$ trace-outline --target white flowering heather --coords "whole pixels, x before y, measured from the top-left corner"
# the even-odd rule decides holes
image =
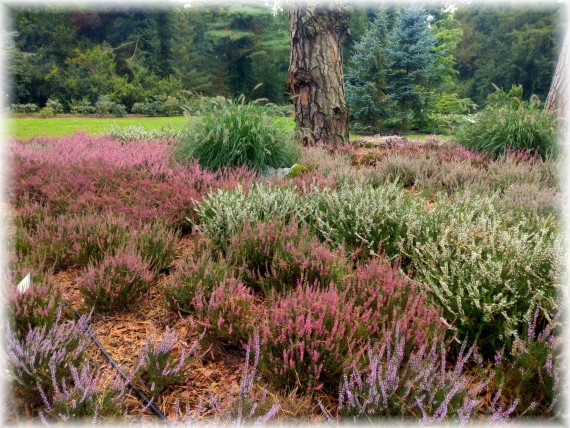
[[[409,219],[422,205],[422,201],[405,196],[401,188],[395,184],[387,184],[377,188],[370,186],[352,186],[346,185],[336,190],[325,189],[320,192],[315,192],[306,196],[302,206],[303,210],[303,217],[323,238],[339,245],[344,243],[348,248],[357,248],[364,244],[368,250],[373,252],[379,250],[386,253],[390,258],[398,255],[400,251],[400,243],[406,235]]]
[[[84,352],[89,344],[89,338],[86,332],[90,316],[84,316],[79,321],[65,322],[61,321],[61,310],[53,325],[48,330],[47,326],[31,328],[23,339],[19,338],[17,333],[8,328],[6,350],[10,369],[15,387],[15,393],[25,399],[41,403],[41,398],[38,393],[40,387],[48,396],[53,390],[54,384],[61,383],[63,379],[70,379],[70,367],[77,366],[83,358]]]
[[[301,197],[295,189],[288,187],[272,187],[261,183],[253,186],[246,192],[238,185],[237,189],[224,191],[220,190],[211,193],[197,205],[196,209],[200,218],[200,230],[207,236],[213,240],[215,244],[224,248],[227,244],[231,236],[241,230],[246,220],[253,222],[271,219],[288,221],[301,210]]]
[[[556,296],[562,251],[562,245],[555,218],[549,215],[542,217],[499,209],[496,196],[485,196],[468,194],[458,195],[451,198],[441,198],[431,208],[427,207],[408,226],[408,234],[403,251],[410,259],[415,279],[426,285],[439,304],[443,307],[448,322],[455,321],[455,326],[461,337],[478,338],[483,352],[487,354],[505,341],[509,342],[517,331],[521,332],[525,324],[529,322],[536,303],[540,303],[547,314],[553,315],[557,307]]]
[[[158,396],[167,386],[185,381],[188,373],[190,360],[196,357],[199,348],[198,341],[194,342],[189,349],[183,348],[177,357],[174,351],[177,346],[179,341],[179,337],[175,330],[167,328],[160,340],[154,335],[149,338],[144,349],[139,362],[142,368],[141,376],[151,391],[151,395]]]

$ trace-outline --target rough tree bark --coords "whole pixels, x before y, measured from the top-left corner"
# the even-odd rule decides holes
[[[566,73],[567,75],[566,62],[570,59],[568,56],[568,52],[570,41],[570,31],[567,30],[563,43],[548,95],[545,104],[545,109],[548,111],[555,112],[559,117],[564,118],[567,111],[567,105],[569,93],[568,92],[567,80]]]
[[[295,109],[296,139],[302,140],[305,145],[318,141],[334,145],[348,143],[348,108],[345,97],[342,66],[342,46],[349,33],[349,12],[340,3],[334,2],[323,4],[313,1],[306,2],[291,0],[289,4],[291,51],[290,65],[287,80],[290,93],[293,99]]]

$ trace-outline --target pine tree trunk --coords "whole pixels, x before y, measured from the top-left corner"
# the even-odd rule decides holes
[[[570,31],[567,31],[560,53],[557,65],[553,77],[551,85],[545,104],[545,108],[547,111],[554,112],[561,118],[565,117],[565,113],[567,112],[567,107],[566,105],[569,94],[568,93],[566,63],[568,59],[568,52],[570,41]]]
[[[291,24],[291,59],[287,78],[289,90],[294,102],[297,141],[302,140],[305,145],[320,141],[334,146],[348,143],[348,108],[345,97],[342,66],[342,46],[349,32],[349,12],[339,3],[331,2],[326,5],[313,2],[297,2],[292,0],[289,6],[289,13]]]

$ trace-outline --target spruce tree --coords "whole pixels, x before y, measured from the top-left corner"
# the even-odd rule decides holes
[[[398,114],[402,122],[402,128],[408,128],[411,119],[420,124],[424,121],[427,110],[430,90],[437,83],[436,61],[438,56],[435,51],[436,40],[429,26],[428,16],[424,10],[417,8],[400,9],[393,29],[390,35],[388,45],[386,49],[386,59],[389,65],[388,86],[392,99],[398,103]]]
[[[351,126],[357,131],[377,131],[383,128],[384,122],[392,113],[393,103],[387,92],[388,82],[387,78],[388,68],[385,53],[388,41],[388,33],[386,12],[382,10],[377,13],[375,18],[369,25],[361,40],[354,45],[354,53],[348,65],[345,77],[346,94],[352,121]]]

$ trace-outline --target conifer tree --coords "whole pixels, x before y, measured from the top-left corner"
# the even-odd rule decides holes
[[[383,126],[383,120],[389,118],[392,111],[393,103],[387,91],[388,81],[387,77],[388,71],[388,65],[386,59],[385,52],[388,41],[388,30],[386,12],[382,10],[377,13],[375,18],[368,27],[361,40],[354,45],[354,53],[348,65],[345,80],[346,94],[352,120],[351,125],[356,131],[365,130],[380,130]]]

